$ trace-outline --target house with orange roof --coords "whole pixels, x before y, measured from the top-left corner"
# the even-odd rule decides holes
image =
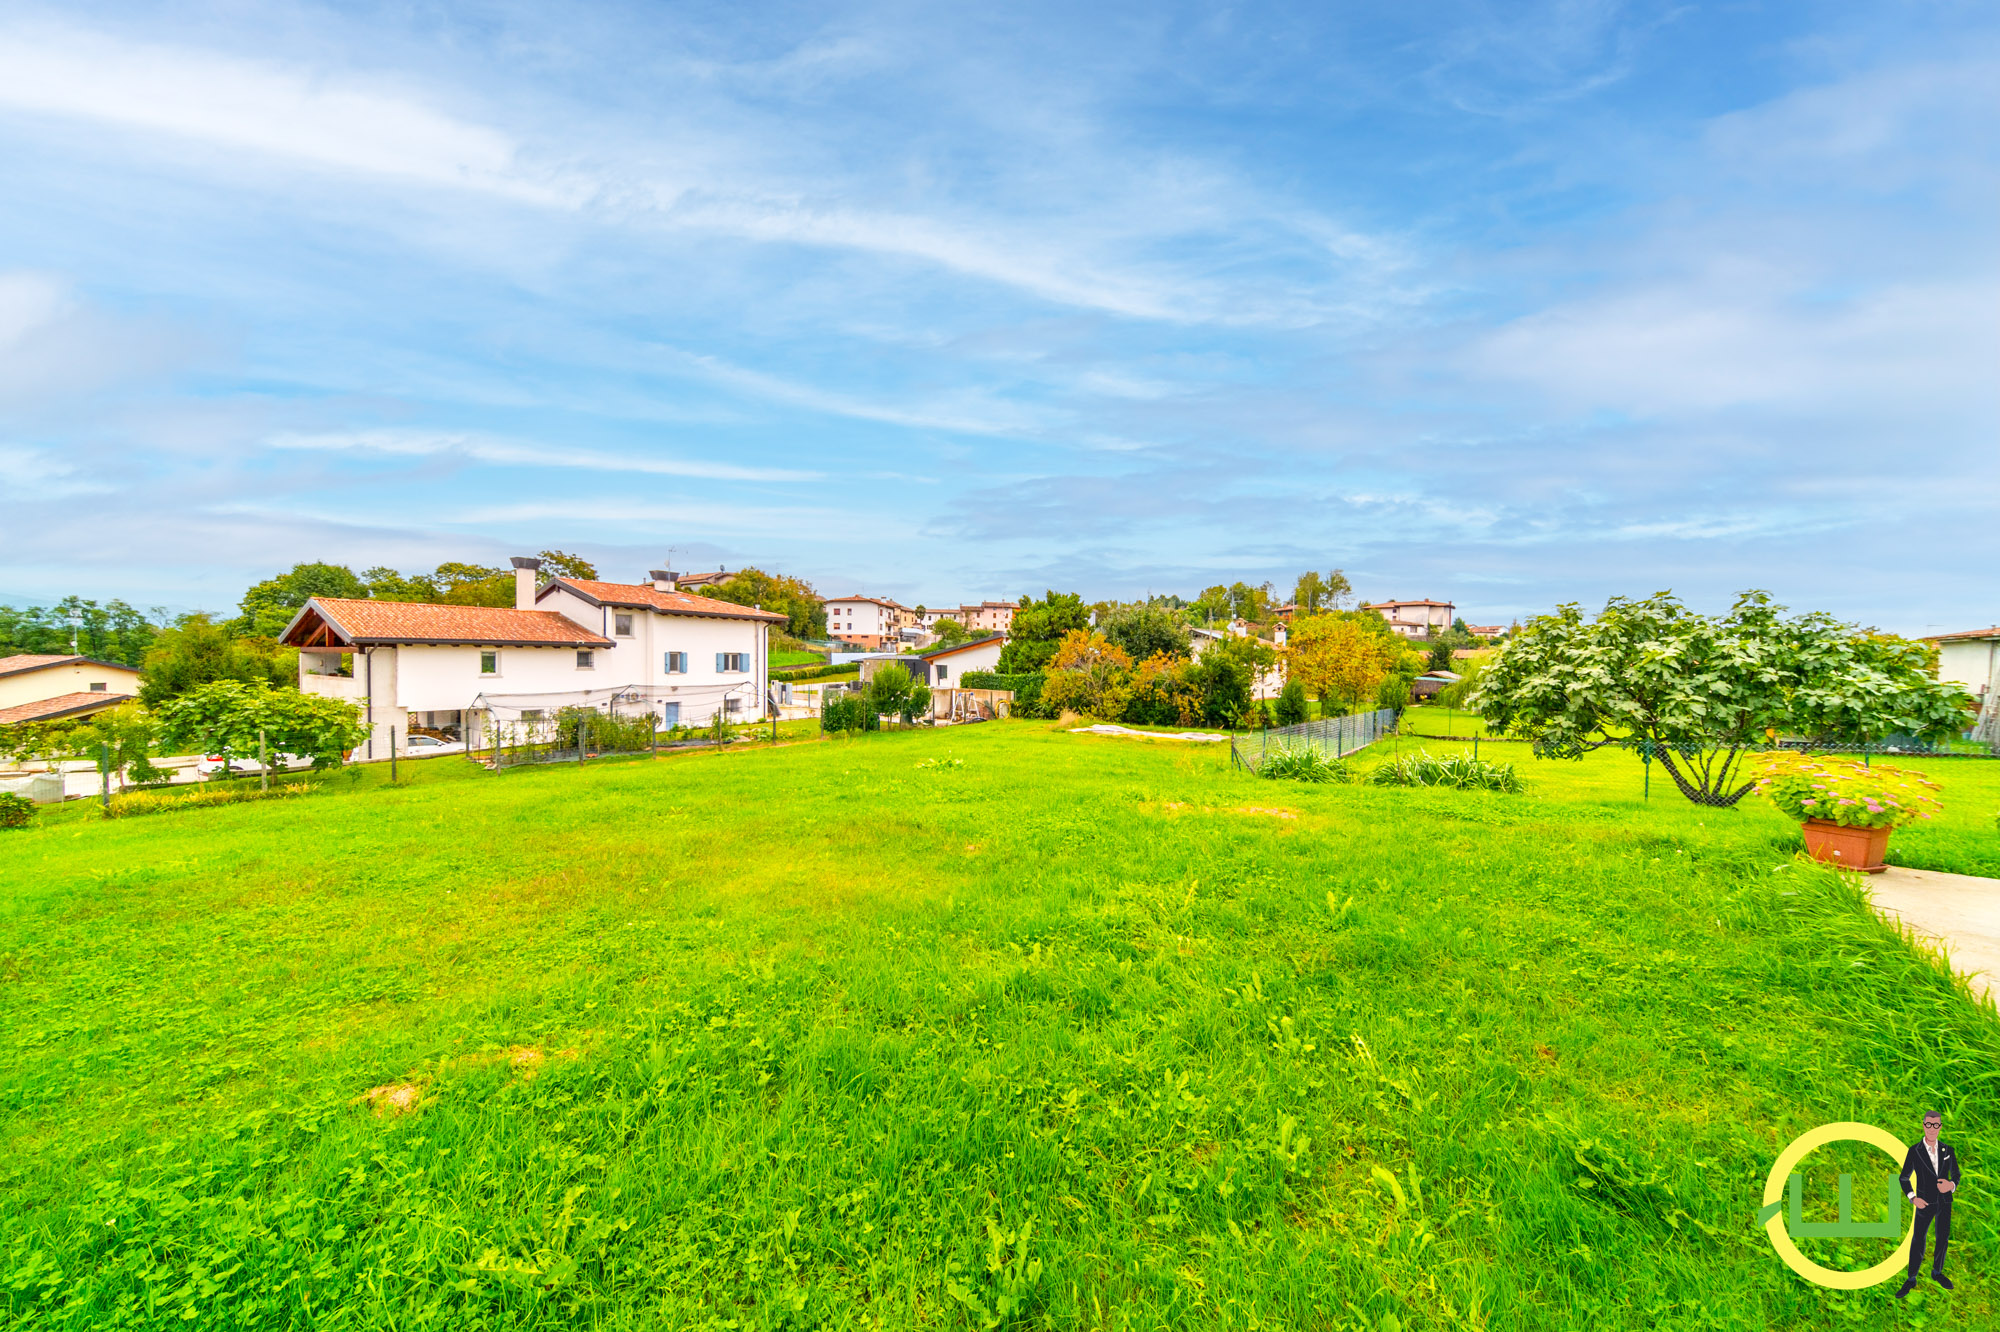
[[[505,708],[524,716],[554,715],[562,706],[616,695],[655,714],[663,725],[701,725],[719,714],[747,719],[764,715],[768,676],[768,632],[786,616],[680,591],[670,571],[652,571],[648,582],[628,584],[560,577],[542,581],[539,559],[516,557],[516,606],[501,608],[317,597],[308,599],[280,638],[300,650],[300,688],[361,703],[372,732],[360,757],[386,757],[392,730],[406,738],[414,726],[475,740],[485,719]]]
[[[1453,624],[1455,608],[1453,603],[1426,599],[1407,601],[1389,601],[1362,604],[1360,609],[1375,611],[1383,616],[1397,634],[1412,638],[1425,638],[1433,633],[1449,630]]]
[[[18,654],[0,658],[0,726],[81,717],[130,701],[138,692],[140,673],[134,667],[75,654]]]

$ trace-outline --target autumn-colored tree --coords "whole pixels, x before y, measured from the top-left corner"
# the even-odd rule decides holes
[[[1042,692],[1044,701],[1058,710],[1069,709],[1105,719],[1120,714],[1132,665],[1129,656],[1101,634],[1087,629],[1072,629],[1062,638],[1050,663],[1050,674]]]
[[[1288,674],[1322,702],[1337,701],[1348,708],[1374,695],[1381,683],[1399,670],[1406,652],[1394,639],[1351,616],[1321,615],[1297,619],[1291,624],[1286,652]]]

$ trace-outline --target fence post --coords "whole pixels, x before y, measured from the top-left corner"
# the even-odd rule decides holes
[[[101,806],[104,817],[110,817],[109,801],[110,787],[110,753],[108,743],[100,742],[100,752],[99,763],[101,778]]]
[[[389,729],[389,745],[391,764],[391,782],[393,786],[398,780],[398,765],[396,735],[396,728],[392,725]],[[260,759],[262,751],[262,734],[260,730]]]
[[[264,728],[260,727],[259,736],[260,789],[269,792],[269,765],[267,753],[266,734]],[[392,773],[394,764],[394,731],[391,727]]]

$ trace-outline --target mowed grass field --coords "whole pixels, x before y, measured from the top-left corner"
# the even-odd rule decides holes
[[[1523,766],[1522,796],[1265,782],[1229,769],[1227,746],[1075,736],[1041,723],[1010,723],[492,775],[454,758],[335,778],[319,796],[103,822],[74,806],[0,838],[1,1292],[7,1325],[378,1328],[903,1327],[1431,1329],[1993,1327],[2000,1020],[1870,913],[1855,882],[1796,862],[1797,831],[1766,806],[1697,811],[1621,755]],[[1810,1287],[1780,1266],[1753,1220],[1769,1164],[1792,1137],[1827,1120],[1866,1120],[1905,1135],[1936,1104],[1967,1165],[1950,1266],[1960,1285],[1896,1305],[1893,1284],[1850,1295]],[[1898,836],[1898,851],[1947,869],[1994,869],[2000,764],[1937,761],[1947,816]],[[1888,1240],[1830,1240],[1814,1250],[1844,1268],[1879,1260]],[[1830,1216],[1832,1181],[1813,1174],[1814,1212]]]

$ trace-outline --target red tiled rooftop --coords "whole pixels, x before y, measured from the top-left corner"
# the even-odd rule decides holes
[[[92,691],[80,691],[6,708],[0,710],[0,726],[27,722],[53,720],[66,716],[96,711],[128,701],[134,696]]]
[[[2000,625],[1985,629],[1964,631],[1929,637],[1926,641],[1939,642],[1958,640],[1976,640],[1994,638],[2000,638]]]
[[[511,646],[612,647],[611,640],[590,631],[557,612],[358,599],[315,597],[308,602],[280,640],[296,646],[309,646],[306,640],[321,619],[349,644],[362,645],[401,643]]]
[[[565,586],[596,602],[605,604],[642,607],[672,613],[721,618],[740,618],[782,623],[789,618],[784,614],[760,610],[717,599],[681,592],[663,592],[649,584],[625,584],[561,577],[554,580],[537,595],[544,596],[558,586]]]

